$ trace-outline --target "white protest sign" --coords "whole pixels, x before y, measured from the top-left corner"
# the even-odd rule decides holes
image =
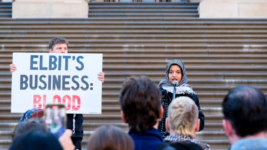
[[[47,103],[63,103],[66,107],[66,112],[70,114],[74,113],[81,114],[101,114],[102,104],[102,82],[96,77],[102,70],[102,61],[103,57],[102,54],[76,54],[34,53],[13,53],[13,63],[18,69],[12,73],[12,85],[11,108],[11,113],[23,113],[32,108],[44,108]]]

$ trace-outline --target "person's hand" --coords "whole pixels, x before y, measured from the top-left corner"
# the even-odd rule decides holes
[[[100,72],[98,75],[98,79],[103,83],[104,83],[105,75],[105,73],[104,72]]]
[[[62,146],[64,150],[74,150],[75,148],[75,147],[72,142],[71,138],[72,134],[72,130],[68,129],[66,129],[64,133],[59,139],[59,141]]]
[[[16,64],[10,64],[10,72],[12,73],[17,70],[16,66],[14,65]]]

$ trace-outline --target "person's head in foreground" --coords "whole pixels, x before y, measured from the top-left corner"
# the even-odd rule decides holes
[[[129,78],[123,83],[119,98],[120,100],[120,104],[122,112],[122,115],[123,121],[129,124],[130,129],[134,130],[137,132],[142,132],[152,128],[156,125],[158,121],[162,116],[162,109],[160,101],[160,94],[158,89],[154,83],[149,78],[145,76],[142,76],[138,78],[136,77],[131,77]]]
[[[36,130],[32,129],[34,130],[29,130],[23,133],[16,138],[12,144],[9,150],[63,150],[63,149],[57,138],[51,133],[44,130]]]
[[[245,149],[267,149],[267,141],[266,137],[267,125],[267,101],[266,97],[262,91],[257,88],[250,86],[246,85],[242,85],[237,87],[229,92],[224,99],[222,105],[222,111],[224,116],[223,125],[224,129],[229,140],[232,145],[231,149],[235,150],[236,149],[240,150]]]
[[[134,144],[130,136],[125,132],[121,129],[117,127],[113,126],[102,126],[98,128],[97,128],[91,136],[90,136],[87,147],[88,150],[134,150]]]
[[[157,87],[154,82],[152,82],[149,78],[145,76],[138,77],[140,78],[135,77],[131,77],[125,80],[122,87],[119,98],[121,110],[122,110],[122,118],[125,123],[128,123],[130,130],[129,134],[133,139],[135,143],[135,149],[140,149],[144,148],[150,144],[153,145],[149,148],[152,149],[162,143],[162,138],[161,133],[157,130],[158,122],[162,117],[163,113],[163,109],[161,106],[160,100],[161,96],[159,91]],[[146,136],[148,137],[143,139],[148,141],[137,140],[140,136]]]
[[[56,38],[51,39],[49,43],[49,53],[68,53],[68,44],[69,44],[67,40],[64,38],[60,37],[56,37]]]
[[[180,135],[186,137],[190,136],[195,137],[195,133],[199,130],[198,109],[193,100],[188,97],[179,97],[172,101],[168,109],[168,117],[166,120],[166,127],[169,132],[170,130],[170,134],[173,135],[175,134]]]
[[[204,149],[210,149],[210,146],[199,141],[195,139],[196,133],[199,129],[199,124],[200,122],[198,118],[198,109],[194,102],[191,98],[182,96],[177,98],[170,103],[168,110],[168,118],[166,118],[166,128],[169,132],[170,130],[170,135],[166,137],[164,141],[173,142],[191,141],[191,142],[200,144]]]
[[[28,130],[35,129],[45,130],[46,129],[45,126],[44,120],[41,118],[32,118],[27,120],[26,120],[19,123],[15,128],[12,136],[12,140],[15,141],[13,140],[21,134]]]
[[[22,117],[21,116],[20,122],[22,122],[31,118],[42,118],[44,115],[44,111],[42,109],[38,108],[34,108],[27,110]]]

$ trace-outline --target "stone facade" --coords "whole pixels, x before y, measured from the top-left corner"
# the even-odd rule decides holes
[[[84,0],[17,0],[13,3],[12,8],[12,18],[88,18],[88,3]]]
[[[199,12],[200,18],[267,18],[267,0],[202,0],[199,6]]]

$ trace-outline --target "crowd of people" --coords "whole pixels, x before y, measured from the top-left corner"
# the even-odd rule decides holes
[[[187,84],[187,79],[186,70],[184,64],[181,60],[172,60],[167,65],[165,79],[160,82],[158,86],[146,76],[127,78],[124,82],[120,91],[119,100],[122,121],[128,125],[129,129],[128,133],[117,127],[108,125],[97,128],[90,136],[87,145],[87,150],[211,150],[209,143],[203,143],[195,138],[196,133],[204,129],[205,123],[205,117],[201,109],[198,97],[190,85]],[[243,85],[237,87],[229,92],[225,97],[222,103],[222,111],[224,118],[222,122],[226,135],[230,142],[231,146],[229,150],[267,150],[267,100],[265,94],[257,88],[247,85]],[[15,129],[12,138],[13,141],[10,150],[23,149],[32,150],[30,149],[68,150],[81,149],[81,144],[82,136],[78,136],[78,141],[73,140],[77,136],[73,134],[72,127],[69,127],[62,136],[58,139],[52,134],[46,130],[42,116],[43,114],[42,110],[30,110],[26,112]],[[78,133],[83,135],[82,124],[82,118],[78,125],[80,130]],[[104,73],[99,73],[99,80],[104,81]],[[71,115],[67,120],[73,121],[77,115]],[[11,71],[14,70],[14,64],[11,64]],[[63,43],[54,43],[56,45]],[[177,81],[178,85],[173,83]]]

